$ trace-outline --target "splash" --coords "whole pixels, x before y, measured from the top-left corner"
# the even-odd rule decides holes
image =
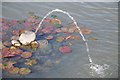
[[[37,33],[37,32],[41,26],[42,22],[43,24],[44,19],[48,17],[48,16],[54,12],[59,12],[67,15],[74,23],[76,27],[79,31],[79,35],[80,34],[82,38],[85,43],[86,47],[86,50],[88,54],[89,64],[89,66],[92,71],[92,73],[95,73],[101,76],[98,77],[104,77],[104,70],[105,70],[109,68],[109,65],[105,64],[106,65],[100,65],[93,63],[91,56],[89,54],[89,49],[87,41],[82,33],[80,28],[79,28],[77,23],[73,17],[67,12],[59,9],[55,9],[51,11],[46,14],[41,21],[36,29],[35,33]],[[92,76],[94,76],[93,74]]]
[[[98,65],[100,64],[90,63],[89,66],[91,70],[90,73],[91,76],[96,76],[94,77],[98,76],[99,78],[103,78],[108,75],[106,72],[106,71],[110,66],[108,64]]]

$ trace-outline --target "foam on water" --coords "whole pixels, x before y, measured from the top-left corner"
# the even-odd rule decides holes
[[[98,77],[105,77],[105,70],[109,68],[109,65],[106,64],[102,65],[97,64],[93,63],[91,56],[89,54],[89,47],[87,41],[82,33],[80,28],[78,27],[77,23],[74,19],[68,12],[58,9],[55,9],[51,11],[46,14],[41,21],[36,29],[35,33],[37,33],[37,32],[41,26],[41,25],[46,17],[47,17],[54,12],[60,12],[65,14],[72,20],[79,31],[79,35],[80,34],[82,38],[85,43],[86,47],[86,50],[88,54],[89,64],[89,68],[91,69],[91,73],[93,73],[90,75],[95,76],[92,74],[96,74],[100,76]]]

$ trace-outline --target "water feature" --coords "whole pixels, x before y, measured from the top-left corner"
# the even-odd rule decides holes
[[[107,64],[101,65],[94,63],[89,53],[89,47],[87,41],[82,33],[80,28],[79,28],[77,23],[73,17],[67,12],[60,9],[55,9],[51,11],[46,14],[40,22],[37,28],[36,29],[35,33],[37,33],[37,32],[41,26],[42,22],[43,24],[44,19],[48,17],[48,16],[54,12],[59,12],[67,15],[73,22],[79,31],[79,33],[81,36],[84,42],[85,42],[86,48],[87,53],[89,61],[89,65],[88,66],[90,67],[92,76],[94,76],[94,74],[96,74],[100,77],[104,77],[106,75],[104,71],[109,68],[109,64],[108,66]]]
[[[53,69],[49,71],[44,73],[39,70],[41,69],[40,65],[39,65],[32,67],[33,69],[33,73],[24,77],[29,78],[47,78],[45,77],[52,78],[92,78],[101,77],[110,78],[114,78],[118,77],[118,30],[118,7],[117,5],[118,3],[109,2],[105,3],[104,2],[100,3],[95,2],[89,3],[81,3],[77,2],[67,3],[63,2],[59,3],[50,2],[46,3],[43,2],[39,3],[19,3],[15,2],[17,3],[3,3],[2,8],[3,8],[2,11],[3,12],[2,17],[5,18],[13,20],[25,19],[28,12],[33,12],[41,17],[39,20],[43,20],[41,18],[43,18],[47,12],[51,11],[57,8],[68,12],[72,15],[77,22],[77,23],[81,30],[81,24],[82,24],[87,27],[89,27],[92,31],[92,33],[88,35],[84,35],[87,42],[89,46],[89,54],[92,59],[93,62],[98,64],[101,66],[103,66],[99,69],[103,68],[104,64],[106,64],[110,65],[109,69],[104,70],[106,67],[97,74],[95,70],[97,69],[92,70],[91,71],[90,66],[86,52],[86,48],[83,40],[82,39],[77,41],[73,41],[73,46],[71,46],[73,50],[73,53],[69,55],[64,55],[61,62],[58,66],[54,67],[52,67]],[[66,24],[72,21],[70,19],[67,15],[57,12],[54,13],[50,15],[57,15],[57,17],[61,20],[63,25],[68,25]],[[16,29],[23,29],[28,28],[21,25],[20,25],[13,27]],[[5,74],[4,72],[3,75],[5,77],[14,77],[14,76]],[[11,30],[5,30],[6,33],[7,31],[7,36],[9,36],[9,32],[13,31]],[[95,38],[98,40],[91,40],[91,38]],[[44,23],[40,26],[44,28]],[[37,26],[33,26],[33,28],[38,27],[38,24]],[[38,59],[42,58],[38,56]],[[103,74],[103,75],[100,76],[100,74]],[[49,14],[48,19],[50,16]],[[57,46],[56,44],[53,45]],[[37,32],[38,34],[40,33],[38,32]],[[59,55],[58,53],[57,57]],[[107,72],[108,74],[108,75],[106,74]],[[90,75],[93,74],[93,76]],[[19,77],[17,76],[15,76],[15,77]],[[101,72],[104,72],[104,74],[103,73]]]

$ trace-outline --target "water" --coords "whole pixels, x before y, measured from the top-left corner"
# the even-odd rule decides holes
[[[67,12],[59,9],[54,9],[56,10],[53,10],[47,13],[46,16],[44,16],[40,23],[39,24],[39,25],[36,29],[35,33],[37,33],[37,32],[41,26],[42,22],[43,24],[44,19],[48,17],[48,16],[54,12],[60,12],[66,14],[67,14],[67,16],[71,19],[72,19],[73,22],[79,31],[80,35],[81,35],[84,42],[85,42],[86,46],[87,53],[89,53],[89,49],[88,44],[86,41],[86,40],[81,31],[77,24],[77,23],[71,15]],[[90,64],[90,68],[93,70],[97,70],[96,71],[98,74],[98,69],[101,68],[102,71],[103,69],[102,70],[101,66],[99,66],[96,64],[93,63],[91,58],[89,54],[88,55],[89,60]],[[94,64],[95,66],[92,65]],[[99,68],[96,68],[97,67]]]
[[[58,66],[56,67],[52,70],[48,72],[44,73],[36,72],[25,77],[78,77],[82,78],[99,77],[117,77],[118,70],[117,69],[118,65],[117,60],[117,56],[118,52],[117,47],[117,37],[118,39],[117,32],[118,27],[117,24],[117,3],[68,3],[70,4],[64,3],[58,3],[60,4],[52,3],[3,3],[3,17],[5,17],[13,19],[17,19],[21,18],[22,15],[20,14],[23,14],[23,18],[26,13],[26,12],[31,10],[44,17],[45,14],[49,11],[51,11],[55,9],[56,8],[69,12],[74,18],[78,23],[78,25],[83,24],[89,27],[93,30],[93,34],[87,36],[86,34],[85,36],[90,50],[89,55],[88,53],[86,57],[86,51],[83,46],[83,44],[79,45],[80,44],[73,45],[74,51],[71,55],[67,56],[64,57],[62,63]],[[59,15],[59,16],[64,23],[62,24],[65,24],[69,22],[70,21],[66,16],[66,15],[55,13],[53,13]],[[89,36],[92,36],[97,38],[98,40],[96,41],[92,41],[88,40]],[[89,56],[89,61],[91,57],[91,63],[88,62],[88,58]],[[21,7],[18,6],[23,6]],[[36,74],[41,74],[39,75]],[[73,64],[74,62],[74,66]]]
[[[37,33],[37,32],[41,26],[42,22],[43,24],[44,19],[48,17],[48,16],[54,12],[60,12],[66,14],[73,22],[79,31],[79,32],[82,37],[82,38],[86,45],[87,52],[89,52],[88,44],[87,44],[86,40],[81,31],[77,24],[77,23],[71,15],[67,12],[59,9],[54,9],[56,10],[53,10],[47,13],[46,16],[43,17],[43,18],[36,29],[35,33]],[[91,60],[90,61],[91,63]]]
[[[54,12],[60,12],[65,14],[72,20],[75,25],[75,28],[76,26],[79,31],[79,33],[82,37],[83,41],[84,41],[86,46],[86,50],[88,54],[88,58],[90,63],[91,64],[89,64],[91,71],[92,69],[91,74],[93,77],[95,72],[96,73],[100,76],[98,77],[102,77],[102,79],[105,75],[104,70],[108,69],[109,67],[109,65],[105,64],[103,66],[93,63],[93,62],[89,54],[89,49],[88,44],[85,38],[80,29],[80,27],[78,27],[77,23],[71,15],[67,12],[59,9],[54,9],[56,10],[53,10],[47,13],[43,18],[36,29],[35,33],[37,33],[37,32],[41,26],[42,22],[43,24],[44,19],[48,17],[48,16]],[[104,67],[105,67],[105,68],[104,69]]]

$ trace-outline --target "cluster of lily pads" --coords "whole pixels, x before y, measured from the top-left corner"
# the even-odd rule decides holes
[[[72,35],[78,33],[79,33],[79,31],[76,27],[73,22],[72,22],[67,25],[66,26],[62,25],[62,21],[55,15],[52,15],[51,18],[46,18],[41,26],[41,27],[36,34],[34,33],[39,24],[41,17],[35,15],[35,14],[31,12],[28,14],[28,18],[27,18],[20,20],[13,20],[2,18],[1,17],[0,21],[2,24],[2,31],[0,32],[2,35],[2,39],[1,44],[0,42],[2,52],[0,53],[3,60],[0,62],[0,66],[3,71],[6,71],[12,74],[15,74],[26,75],[32,72],[31,67],[32,66],[37,65],[42,66],[43,71],[44,69],[45,68],[51,66],[51,65],[60,63],[60,57],[56,56],[59,55],[63,55],[68,54],[72,52],[71,44],[69,43],[68,45],[67,41],[72,40],[79,40],[81,39],[80,35]],[[83,27],[82,26],[81,30],[83,34],[89,34],[92,32],[89,28]],[[52,57],[55,60],[51,60]],[[46,59],[44,60],[42,62],[42,59]],[[56,45],[57,45],[57,47],[53,46]],[[18,64],[21,63],[22,61],[22,64]],[[39,53],[39,57],[38,55]]]

